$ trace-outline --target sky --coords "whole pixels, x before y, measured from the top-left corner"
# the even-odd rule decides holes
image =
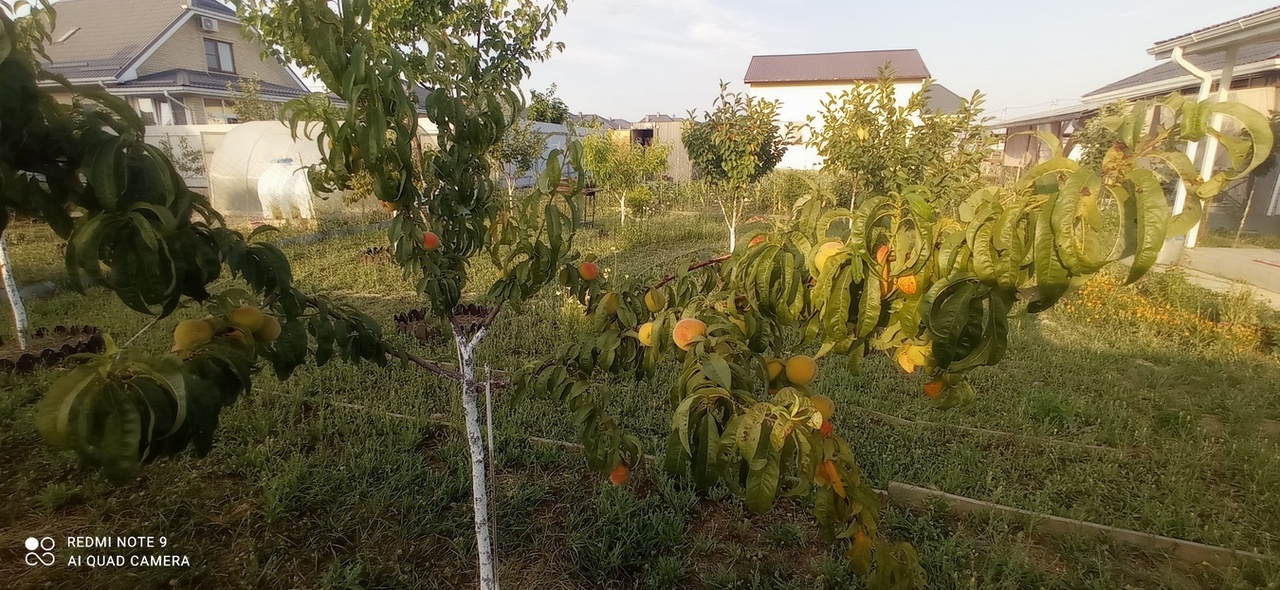
[[[1075,0],[1071,2],[972,0],[593,0],[570,0],[569,10],[553,28],[552,39],[565,42],[565,51],[534,67],[523,89],[544,89],[553,84],[571,111],[635,120],[652,113],[683,115],[690,109],[708,109],[722,79],[731,83],[731,90],[745,90],[742,80],[752,55],[917,48],[935,80],[963,97],[979,89],[986,95],[988,114],[1000,120],[1076,103],[1082,94],[1157,64],[1145,50],[1156,42],[1272,6],[1276,0]]]

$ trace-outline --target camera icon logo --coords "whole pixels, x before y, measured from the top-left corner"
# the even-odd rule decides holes
[[[25,542],[25,546],[28,552],[25,557],[25,561],[28,566],[50,566],[54,564],[56,560],[53,550],[56,546],[56,541],[50,537],[45,537],[38,539],[34,537],[28,537]]]

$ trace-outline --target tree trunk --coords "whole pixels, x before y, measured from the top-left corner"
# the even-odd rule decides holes
[[[625,227],[626,213],[626,194],[627,193],[623,192],[620,198],[620,227]]]
[[[483,337],[488,328],[481,327],[469,340],[455,325],[454,332],[462,378],[462,398],[465,416],[465,425],[472,470],[473,511],[479,566],[479,590],[498,590],[499,586],[496,571],[489,514],[485,450],[479,413],[479,384],[475,382],[474,349]]]
[[[13,272],[7,242],[7,236],[0,234],[0,275],[2,275],[4,289],[10,303],[11,309],[13,314],[19,347],[23,350],[27,350],[27,336],[28,324],[26,312]]]
[[[1240,222],[1237,229],[1232,247],[1239,247],[1243,231],[1246,225],[1248,217],[1250,213],[1254,194],[1255,182],[1256,175],[1251,174],[1248,179],[1246,191],[1246,200]],[[1276,182],[1280,182],[1279,178]]]

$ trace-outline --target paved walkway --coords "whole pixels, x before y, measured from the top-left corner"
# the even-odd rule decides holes
[[[1192,281],[1215,291],[1226,292],[1236,282],[1244,282],[1251,286],[1258,297],[1267,302],[1275,309],[1280,310],[1280,250],[1253,248],[1196,248],[1183,251],[1180,263]]]

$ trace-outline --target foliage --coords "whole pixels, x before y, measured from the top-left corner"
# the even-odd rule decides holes
[[[847,196],[852,204],[860,199],[904,191],[909,186],[922,186],[927,189],[931,205],[941,213],[953,215],[958,204],[981,186],[981,165],[996,142],[981,115],[982,96],[978,93],[963,101],[955,112],[947,113],[929,108],[927,100],[932,81],[926,80],[922,88],[900,103],[895,86],[894,70],[882,67],[877,83],[857,83],[853,88],[823,102],[821,111],[816,119],[810,118],[811,137],[808,142],[824,159],[824,170],[852,175],[855,193]]]
[[[778,169],[761,178],[761,210],[782,213],[790,211],[795,204],[815,191],[815,186],[820,192],[838,195],[852,194],[853,189],[851,176],[816,170]]]
[[[920,184],[864,197],[855,210],[831,209],[832,195],[816,194],[797,203],[791,216],[744,250],[706,260],[655,285],[633,277],[585,283],[567,275],[564,283],[586,305],[594,326],[582,339],[561,346],[557,360],[532,365],[520,374],[519,386],[565,404],[572,412],[591,467],[604,472],[634,461],[637,443],[600,406],[603,381],[652,378],[664,358],[678,360],[683,367],[671,390],[672,418],[664,465],[670,472],[686,474],[703,490],[722,483],[756,513],[767,511],[780,497],[807,497],[825,540],[843,542],[855,569],[880,587],[906,588],[922,582],[914,549],[888,540],[879,529],[879,502],[859,468],[854,447],[829,424],[830,401],[811,397],[812,357],[839,357],[854,374],[867,354],[884,354],[909,374],[920,368],[929,380],[923,392],[944,409],[973,401],[975,393],[966,376],[976,368],[1000,363],[1008,347],[1009,316],[1024,304],[1031,314],[1051,308],[1072,284],[1129,255],[1134,257],[1127,280],[1134,281],[1149,270],[1167,235],[1185,232],[1199,215],[1200,201],[1216,196],[1228,180],[1246,174],[1269,155],[1274,140],[1264,116],[1235,103],[1198,103],[1175,94],[1161,101],[1138,104],[1129,117],[1107,119],[1123,140],[1109,151],[1101,168],[1086,168],[1063,156],[1053,137],[1044,137],[1054,157],[1030,170],[1011,188],[978,189],[958,207],[960,220],[936,216],[930,191]],[[1200,179],[1183,153],[1163,151],[1173,138],[1196,142],[1211,132],[1222,137],[1232,167]],[[1194,195],[1188,214],[1169,219],[1161,178],[1143,164],[1162,161],[1190,185]],[[1206,129],[1215,113],[1236,119],[1244,130],[1237,136]],[[1145,117],[1152,108],[1174,113],[1158,129],[1148,127]],[[1120,220],[1108,234],[1103,208]]]
[[[713,102],[712,111],[704,112],[701,121],[692,111],[682,136],[682,141],[688,153],[694,169],[701,177],[732,192],[740,191],[773,170],[787,150],[782,141],[777,112],[779,103],[744,93],[727,92],[727,83],[721,82],[720,94]]]
[[[631,189],[660,174],[666,169],[669,147],[659,144],[644,145],[612,137],[606,134],[592,134],[583,139],[583,164],[593,180],[605,190],[620,191]]]
[[[737,226],[749,199],[757,194],[754,184],[775,167],[786,151],[780,131],[777,110],[779,103],[742,93],[728,93],[726,83],[721,82],[720,94],[713,103],[712,111],[704,112],[700,121],[692,111],[681,138],[695,171],[715,187],[714,193],[729,231],[728,251],[733,252],[736,246]]]
[[[643,183],[666,170],[668,163],[669,147],[661,144],[640,145],[606,133],[589,135],[582,140],[583,151],[582,160],[583,168],[595,183],[618,199],[623,225],[625,225],[625,213],[628,209],[628,196],[637,192]]]
[[[267,121],[276,119],[279,111],[278,104],[264,99],[262,95],[261,81],[256,75],[250,78],[241,78],[227,83],[227,91],[232,94],[232,102],[231,109],[240,122]]]
[[[463,1],[452,7],[414,4],[413,11],[422,18],[413,34],[436,41],[445,65],[415,62],[418,48],[386,50],[380,41],[395,36],[380,27],[369,28],[374,10],[367,2],[355,2],[341,15],[313,2],[256,3],[247,18],[280,52],[312,70],[346,102],[340,117],[324,116],[294,102],[286,106],[295,131],[303,116],[320,122],[304,131],[324,147],[322,164],[312,168],[312,182],[325,191],[345,186],[356,172],[367,169],[373,176],[376,197],[397,209],[389,234],[399,263],[409,275],[419,276],[418,289],[429,301],[436,317],[449,317],[460,302],[467,277],[467,259],[483,252],[510,271],[488,290],[495,302],[525,300],[557,275],[556,271],[570,259],[573,230],[580,216],[574,194],[564,195],[563,210],[550,198],[567,159],[577,159],[576,145],[566,154],[555,150],[537,190],[516,207],[515,214],[499,214],[489,155],[521,109],[514,86],[527,72],[526,61],[546,56],[540,44],[563,4],[540,5],[522,0],[510,7]],[[423,115],[438,127],[437,150],[424,151],[420,146],[414,101],[401,79],[431,89]],[[421,237],[429,231],[441,236],[443,248],[424,249]],[[478,46],[467,39],[479,30],[483,36]],[[316,35],[315,26],[331,33]],[[427,216],[416,213],[424,205]]]
[[[150,355],[124,348],[91,361],[55,381],[37,409],[37,422],[45,439],[57,447],[72,449],[114,479],[129,477],[141,461],[180,452],[192,443],[201,456],[209,451],[220,410],[250,388],[253,376],[265,362],[283,379],[307,359],[311,344],[318,365],[337,357],[383,363],[394,350],[380,340],[380,327],[360,312],[307,295],[293,287],[289,262],[274,245],[251,241],[263,228],[247,237],[228,228],[202,195],[189,190],[163,150],[144,143],[145,124],[127,103],[100,90],[82,91],[69,106],[53,100],[37,81],[45,78],[71,90],[65,80],[42,69],[41,47],[50,41],[53,11],[36,10],[15,22],[3,16],[5,37],[0,39],[0,171],[0,233],[9,223],[8,211],[44,220],[66,242],[65,267],[72,287],[83,292],[83,277],[112,291],[133,311],[165,317],[187,302],[205,303],[212,310],[224,308],[230,300],[267,309],[281,320],[283,331],[271,342],[256,342],[246,330],[229,329],[188,354]],[[229,290],[215,296],[207,288],[226,277],[223,266],[249,290]]]
[[[564,124],[568,118],[570,113],[569,109],[562,99],[556,96],[556,85],[552,84],[545,92],[531,90],[530,99],[525,115],[529,120],[555,124]]]
[[[514,194],[516,181],[532,171],[541,161],[547,145],[547,135],[535,130],[529,120],[520,120],[509,127],[494,149],[490,156],[503,178],[509,194]]]
[[[206,176],[204,157],[201,150],[192,146],[186,136],[180,136],[177,146],[172,143],[167,135],[165,138],[160,140],[159,146],[173,164],[176,170],[185,176]]]
[[[1102,164],[1102,159],[1110,148],[1120,141],[1118,130],[1108,128],[1105,122],[1109,117],[1122,116],[1130,106],[1123,101],[1116,101],[1102,106],[1097,115],[1089,119],[1081,130],[1071,136],[1071,144],[1081,146],[1080,162],[1086,166],[1099,168]]]

